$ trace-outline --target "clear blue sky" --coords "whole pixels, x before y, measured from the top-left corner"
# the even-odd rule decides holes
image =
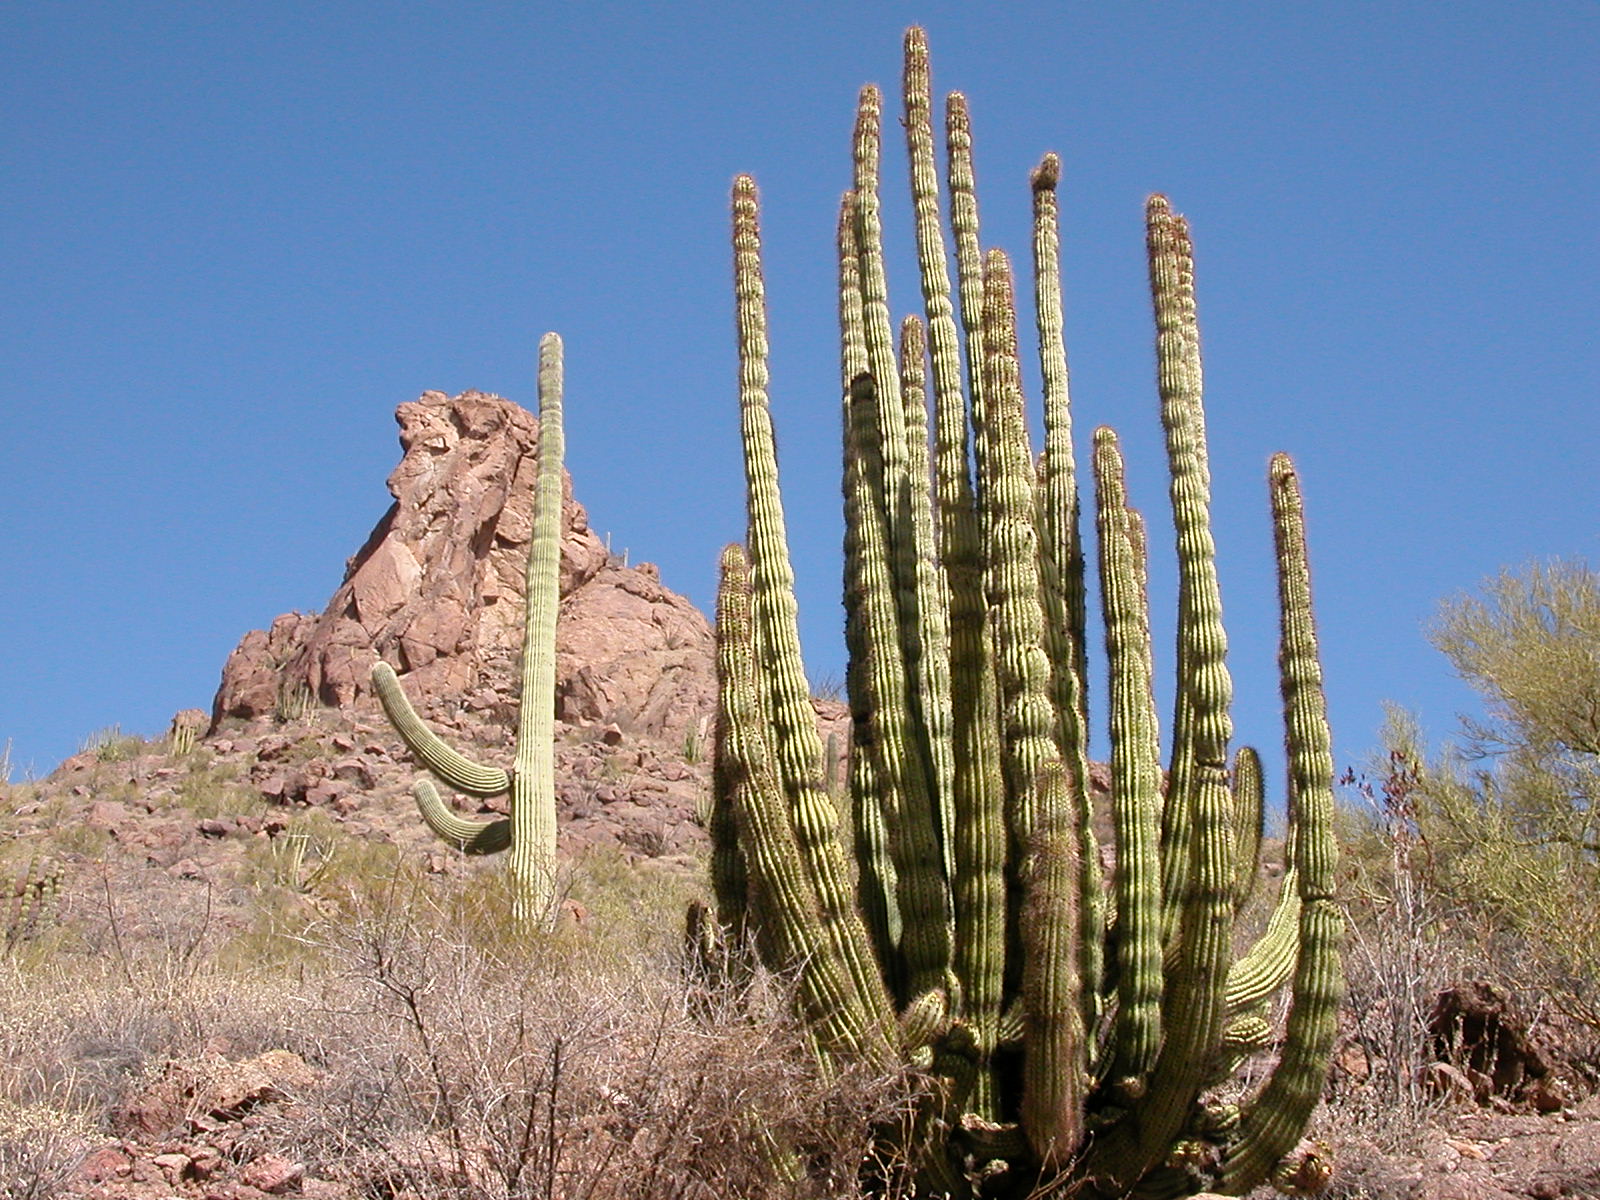
[[[1079,426],[1114,423],[1127,438],[1136,501],[1158,516],[1164,501],[1140,221],[1144,195],[1165,190],[1196,229],[1218,530],[1244,737],[1278,740],[1265,461],[1278,448],[1294,453],[1304,476],[1336,736],[1345,762],[1372,745],[1385,698],[1414,707],[1440,733],[1469,699],[1421,633],[1439,598],[1532,555],[1600,555],[1600,236],[1600,3],[913,3],[909,4],[168,3],[14,0],[0,9],[0,264],[4,437],[0,490],[0,743],[11,738],[17,774],[46,771],[98,726],[158,734],[176,708],[209,705],[225,655],[243,633],[292,608],[321,608],[388,499],[383,480],[398,456],[391,411],[423,390],[488,389],[531,404],[537,335],[555,328],[567,339],[570,465],[595,527],[707,607],[720,545],[742,533],[726,196],[734,172],[752,171],[763,186],[780,444],[813,677],[839,673],[837,414],[831,246],[856,88],[869,79],[897,86],[901,29],[916,20],[931,30],[936,89],[963,88],[972,99],[987,240],[1026,252],[1027,171],[1045,149],[1063,154],[1069,349]],[[898,246],[909,222],[894,151],[886,211]],[[914,300],[915,274],[902,254],[893,283],[901,312]],[[1169,550],[1155,575],[1158,608],[1171,610]]]

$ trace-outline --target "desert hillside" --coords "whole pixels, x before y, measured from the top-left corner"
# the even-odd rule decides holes
[[[814,1194],[856,1195],[866,1132],[909,1104],[913,1082],[895,1075],[822,1076],[789,1014],[788,980],[759,975],[733,988],[683,947],[686,914],[707,892],[709,843],[700,816],[710,785],[716,671],[709,623],[647,564],[620,562],[593,533],[567,479],[561,538],[555,753],[562,870],[547,931],[531,941],[513,927],[498,865],[440,842],[421,822],[408,790],[419,771],[367,684],[373,662],[389,661],[427,721],[488,763],[510,758],[538,421],[493,395],[428,393],[397,410],[403,456],[388,480],[394,498],[320,613],[290,613],[243,637],[224,665],[210,712],[187,709],[154,741],[101,732],[46,779],[7,785],[0,872],[6,883],[0,990],[0,1192],[22,1198],[249,1200],[274,1195],[350,1200],[381,1197],[801,1195],[771,1173],[769,1131],[811,1148]],[[1350,985],[1332,1077],[1314,1130],[1339,1164],[1328,1195],[1393,1200],[1537,1200],[1600,1195],[1600,1108],[1589,1098],[1595,1063],[1580,1032],[1478,980],[1480,965],[1409,937],[1384,902],[1372,860],[1356,854],[1349,869]],[[1283,869],[1281,843],[1262,854],[1262,894],[1239,937],[1260,930]],[[833,752],[836,789],[849,722],[835,699],[812,701]],[[505,805],[453,798],[460,814],[492,816]],[[1105,773],[1092,777],[1104,808]]]

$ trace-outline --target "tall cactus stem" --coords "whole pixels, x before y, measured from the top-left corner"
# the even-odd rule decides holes
[[[729,722],[720,719],[714,722],[712,756],[712,789],[702,819],[711,847],[710,874],[717,926],[730,933],[736,946],[746,947],[750,918],[750,882],[745,849],[740,845],[738,821],[731,797],[735,784],[732,754],[726,743],[729,733]]]
[[[1040,600],[1034,476],[1023,411],[1011,270],[1004,252],[991,251],[986,260],[984,326],[985,385],[991,404],[979,438],[990,473],[983,480],[984,533],[989,546],[988,587],[998,636],[997,661],[1009,783],[1017,809],[1008,817],[1016,859],[1020,862],[1032,833],[1036,812],[1026,798],[1040,769],[1057,757],[1049,692],[1050,666],[1044,644],[1044,620]]]
[[[1202,397],[1202,373],[1195,302],[1193,254],[1187,225],[1163,196],[1155,195],[1146,203],[1147,245],[1151,293],[1157,332],[1158,384],[1170,471],[1170,493],[1176,531],[1179,568],[1178,672],[1167,800],[1163,821],[1163,893],[1166,898],[1165,927],[1170,931],[1176,923],[1176,904],[1187,894],[1185,880],[1190,861],[1188,825],[1199,770],[1212,777],[1226,771],[1230,723],[1231,683],[1225,663],[1227,647],[1209,516],[1210,488]]]
[[[1061,754],[1070,771],[1071,786],[1079,789],[1078,859],[1085,876],[1081,883],[1084,903],[1080,906],[1084,1023],[1094,1029],[1100,1015],[1100,982],[1103,972],[1101,938],[1106,909],[1103,889],[1098,885],[1099,851],[1088,803],[1088,710],[1085,632],[1087,606],[1077,478],[1072,432],[1068,367],[1064,336],[1057,187],[1062,169],[1058,155],[1047,154],[1030,177],[1034,211],[1033,260],[1037,342],[1043,388],[1045,440],[1040,473],[1040,573]]]
[[[719,752],[725,757],[718,770],[729,786],[729,799],[746,834],[751,877],[761,895],[774,957],[786,968],[799,966],[801,1002],[827,1048],[838,1053],[880,1061],[887,1052],[886,1025],[876,1020],[855,986],[849,967],[832,946],[791,825],[787,805],[769,750],[756,661],[749,575],[742,547],[733,544],[723,552],[717,614],[717,644],[719,683]]]
[[[778,772],[830,945],[842,961],[874,1027],[886,1027],[891,1020],[888,996],[875,967],[866,928],[854,903],[848,867],[837,834],[834,809],[821,780],[821,747],[801,658],[793,583],[778,481],[776,452],[768,400],[767,338],[757,190],[751,177],[742,175],[735,179],[732,201],[736,312],[740,365],[740,398],[748,499],[748,532],[754,642]]]
[[[856,194],[853,190],[842,195],[837,232],[842,379],[843,481],[845,513],[843,598],[846,618],[845,637],[848,656],[846,683],[852,723],[850,774],[852,828],[857,870],[856,895],[889,995],[903,1001],[909,989],[900,948],[903,932],[897,877],[891,853],[877,766],[879,759],[870,683],[865,567],[862,551],[862,533],[850,515],[871,502],[851,435],[855,381],[869,377],[855,212]]]
[[[941,868],[946,883],[954,871],[949,838],[955,824],[954,791],[953,704],[950,665],[949,588],[939,564],[932,502],[926,382],[927,336],[922,320],[911,314],[902,320],[900,343],[901,394],[905,409],[909,484],[906,493],[914,567],[914,602],[917,684],[912,693],[917,718],[920,723],[938,844],[942,847]]]
[[[902,656],[890,563],[893,555],[884,507],[884,465],[878,453],[877,400],[872,375],[858,375],[851,388],[850,438],[856,482],[847,507],[847,525],[856,532],[860,595],[853,602],[862,619],[861,643],[866,650],[865,680],[873,741],[874,771],[892,856],[903,922],[901,944],[911,995],[942,985],[950,954],[950,904],[923,758],[918,747],[914,720],[907,701],[908,671]]]
[[[1338,855],[1333,832],[1333,761],[1312,606],[1302,498],[1293,465],[1284,454],[1273,457],[1270,475],[1278,563],[1281,622],[1280,664],[1292,802],[1296,824],[1294,853],[1300,901],[1300,951],[1293,981],[1285,1041],[1280,1060],[1262,1091],[1244,1109],[1239,1140],[1227,1152],[1221,1182],[1225,1194],[1243,1195],[1294,1148],[1321,1093],[1343,993],[1339,959],[1344,919],[1332,899]]]
[[[941,218],[926,34],[915,26],[906,33],[903,81],[904,112],[919,268],[931,364],[934,419],[934,499],[939,528],[939,560],[946,583],[950,705],[950,740],[954,764],[947,810],[953,815],[946,832],[955,912],[954,970],[960,983],[962,1014],[972,1032],[977,1065],[970,1104],[979,1115],[993,1120],[999,1116],[988,1063],[997,1041],[1002,1001],[1006,841],[994,671],[986,627],[978,517],[969,464],[970,437],[958,331]],[[969,158],[965,170],[964,221],[975,234],[976,219]],[[981,300],[973,297],[971,312],[976,321]]]
[[[1076,787],[1058,763],[1044,769],[1037,783],[1044,793],[1040,807],[1047,814],[1033,834],[1022,930],[1024,943],[1023,996],[1025,1054],[1021,1120],[1034,1151],[1047,1171],[1058,1170],[1069,1162],[1083,1137],[1083,1109],[1088,1080],[1086,1035],[1082,1017],[1078,907],[1081,902],[1081,869],[1077,859],[1080,844],[1073,812]]]
[[[1097,491],[1101,591],[1109,669],[1112,796],[1118,854],[1114,884],[1118,932],[1117,1008],[1112,1076],[1130,1097],[1142,1093],[1144,1076],[1152,1069],[1160,1045],[1162,968],[1159,929],[1160,905],[1157,835],[1160,781],[1154,730],[1149,720],[1148,637],[1135,545],[1129,535],[1124,470],[1116,435],[1105,427],[1094,435],[1094,469]]]
[[[1234,895],[1235,912],[1241,910],[1253,896],[1260,873],[1260,856],[1265,816],[1265,788],[1262,767],[1258,752],[1252,746],[1242,746],[1235,752],[1232,776],[1235,880]]]
[[[553,896],[556,843],[554,759],[555,659],[556,625],[560,602],[559,579],[563,493],[564,429],[563,424],[563,348],[560,336],[548,332],[540,341],[538,386],[540,427],[540,463],[530,548],[526,570],[526,605],[518,727],[512,782],[510,872],[522,904],[515,909],[520,919],[534,919]]]
[[[956,250],[960,316],[968,349],[968,389],[972,425],[975,431],[985,422],[983,328],[985,263],[981,246],[970,114],[964,94],[952,91],[946,98],[946,138],[952,233]],[[980,443],[973,447],[976,466],[980,479],[986,470]]]

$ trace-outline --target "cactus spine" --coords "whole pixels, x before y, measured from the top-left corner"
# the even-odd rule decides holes
[[[909,1061],[933,1077],[916,1118],[884,1134],[924,1195],[1166,1197],[1211,1187],[1242,1195],[1289,1160],[1322,1087],[1339,993],[1338,915],[1332,905],[1331,760],[1317,661],[1298,487],[1287,458],[1274,459],[1270,475],[1283,617],[1281,662],[1290,764],[1290,866],[1265,935],[1232,962],[1233,917],[1254,879],[1262,800],[1259,761],[1245,749],[1229,772],[1231,686],[1213,541],[1192,252],[1186,223],[1157,195],[1145,213],[1159,384],[1179,570],[1177,683],[1165,774],[1153,685],[1144,519],[1129,505],[1116,435],[1094,433],[1095,521],[1107,663],[1115,872],[1104,882],[1089,790],[1085,571],[1061,314],[1056,156],[1032,174],[1034,303],[1044,395],[1045,451],[1036,461],[1028,441],[1010,261],[981,245],[966,100],[953,93],[946,104],[947,186],[958,281],[949,279],[925,37],[907,34],[904,109],[923,311],[893,340],[878,189],[882,100],[876,88],[862,89],[839,228],[848,683],[853,732],[849,776],[854,870],[820,782],[820,747],[804,694],[770,413],[756,184],[742,175],[732,189],[742,413],[749,504],[746,546],[726,550],[717,618],[721,692],[713,828],[733,831],[743,873],[719,856],[717,895],[725,922],[755,921],[756,943],[771,965],[799,970],[799,999],[825,1063]],[[1263,1090],[1234,1109],[1210,1095],[1241,1059],[1270,1043],[1265,1002],[1292,978],[1292,1002],[1279,1062]]]
[[[485,854],[508,850],[514,914],[518,922],[530,922],[546,914],[553,894],[556,840],[554,769],[555,628],[558,608],[564,447],[562,412],[563,367],[561,338],[548,332],[539,343],[539,465],[528,559],[519,716],[512,771],[482,765],[460,754],[432,732],[412,708],[391,665],[380,660],[372,670],[372,684],[390,721],[414,756],[450,787],[480,799],[510,792],[511,817],[490,821],[467,820],[452,812],[429,779],[419,777],[412,790],[426,824],[441,838],[466,853]]]

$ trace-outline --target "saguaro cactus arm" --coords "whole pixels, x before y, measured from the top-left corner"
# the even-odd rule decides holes
[[[448,745],[432,731],[414,710],[393,669],[387,662],[380,661],[374,665],[371,676],[372,685],[391,724],[414,756],[443,781],[456,790],[476,797],[485,798],[506,793],[510,788],[510,777],[506,771],[470,760]]]
[[[475,821],[460,817],[448,808],[431,782],[423,777],[413,782],[412,792],[424,821],[437,836],[467,854],[492,854],[508,849],[512,839],[512,822],[507,818],[485,821]]]

